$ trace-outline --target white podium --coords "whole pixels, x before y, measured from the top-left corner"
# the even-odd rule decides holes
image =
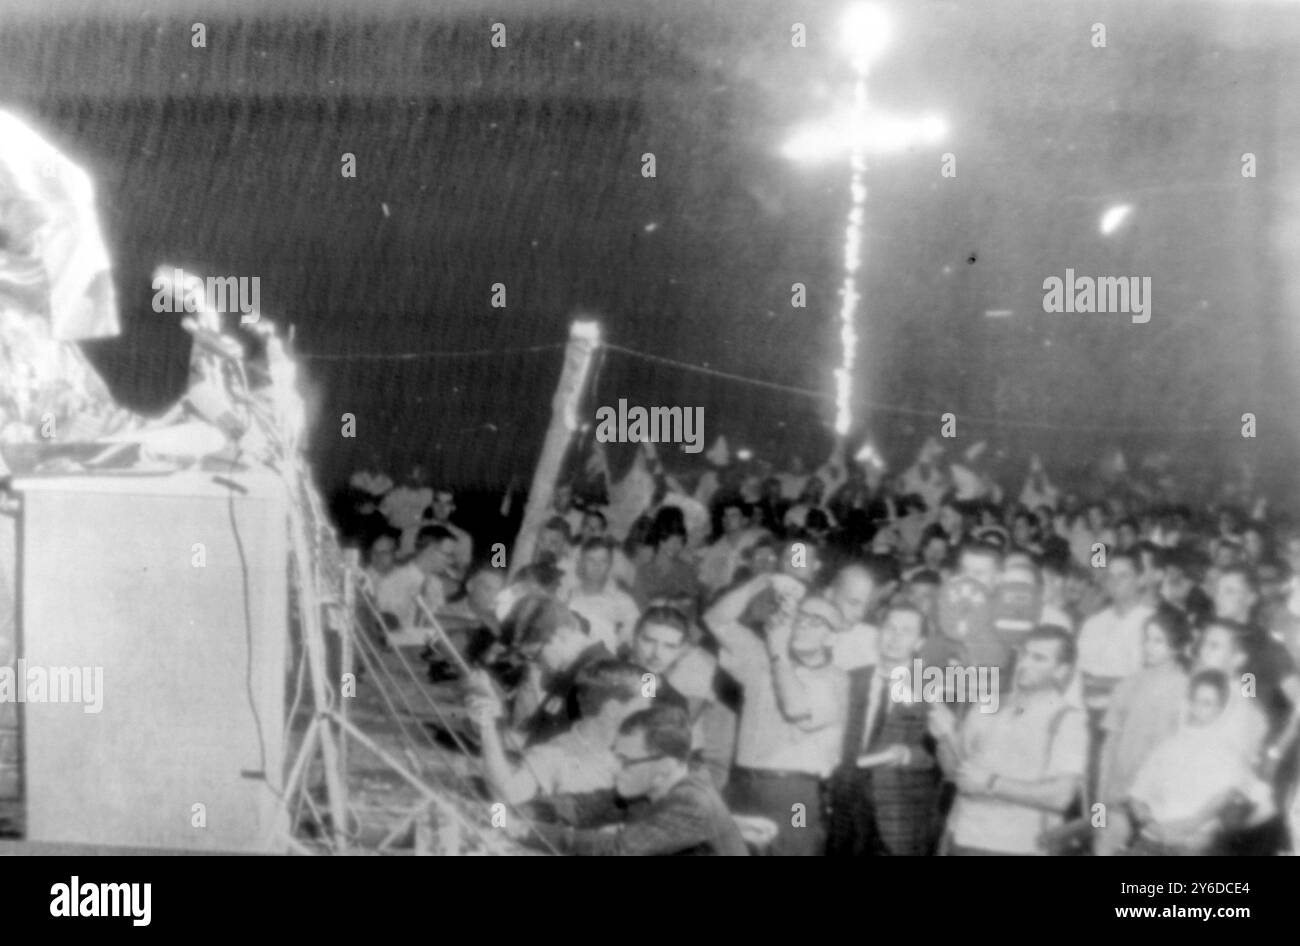
[[[277,794],[283,783],[287,585],[286,496],[281,482],[268,474],[221,476],[241,488],[233,490],[208,472],[160,476],[86,476],[16,480],[23,505],[19,529],[19,652],[28,671],[102,667],[102,709],[91,714],[83,703],[25,702],[19,705],[28,840],[215,851],[283,851],[277,839],[287,825]]]

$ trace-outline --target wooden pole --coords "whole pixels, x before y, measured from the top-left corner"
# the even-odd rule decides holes
[[[579,400],[590,369],[594,354],[600,343],[600,330],[597,322],[575,321],[571,326],[562,371],[552,403],[551,421],[534,474],[522,523],[512,551],[508,572],[511,577],[521,568],[531,562],[538,536],[551,508],[554,488],[569,442],[578,425]]]

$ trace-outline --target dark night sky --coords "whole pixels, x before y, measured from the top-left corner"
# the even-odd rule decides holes
[[[615,344],[780,383],[830,391],[848,178],[846,162],[800,167],[776,151],[791,129],[842,104],[852,75],[834,43],[839,3],[504,3],[488,14],[461,3],[345,5],[277,5],[275,18],[207,4],[196,18],[159,4],[55,3],[0,24],[0,104],[33,117],[96,175],[127,333],[92,353],[123,400],[155,410],[180,395],[189,336],[149,307],[152,268],[165,261],[208,272],[261,276],[263,312],[294,327],[300,352],[338,354],[531,346],[561,342],[575,313],[595,313]],[[1087,451],[1127,435],[1043,430],[1032,425],[1157,428],[1141,439],[1200,456],[1205,448],[1229,458],[1243,410],[1285,425],[1294,391],[1282,261],[1294,252],[1294,205],[1282,201],[1300,149],[1294,109],[1300,12],[1261,3],[920,2],[894,5],[895,39],[873,74],[872,101],[896,114],[941,113],[950,125],[946,141],[871,161],[862,357],[872,400],[930,416],[881,410],[873,425],[888,449],[906,450],[948,410],[972,419],[963,436],[995,436],[1014,450]],[[561,359],[552,351],[456,361],[311,361],[320,411],[313,444],[322,481],[332,485],[374,453],[396,473],[415,461],[460,484],[494,485],[532,469]],[[707,430],[774,449],[821,453],[829,407],[810,399],[726,383],[608,353],[596,402],[704,404]],[[1152,276],[1156,311],[1145,327],[1115,315],[1044,315],[1041,280],[1065,271]],[[1105,207],[1124,200],[1136,206],[1129,228],[1103,239],[1096,224]],[[1277,464],[1295,448],[1291,430],[1257,447]],[[188,23],[207,22],[209,49],[190,50]],[[357,441],[336,437],[342,411],[358,416]],[[808,23],[809,49],[790,48],[790,23]],[[1257,180],[1240,178],[1241,152],[1260,155]],[[510,47],[490,48],[490,23],[506,21]],[[790,283],[808,284],[808,309],[790,308]],[[1091,49],[1089,26],[1106,22],[1109,48]],[[957,179],[939,177],[942,152],[957,154]],[[507,284],[508,309],[488,305],[493,282]],[[357,154],[357,179],[339,176],[341,153]],[[656,153],[658,178],[640,177],[640,154]]]

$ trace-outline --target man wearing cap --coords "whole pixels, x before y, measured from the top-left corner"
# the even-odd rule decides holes
[[[824,839],[821,806],[821,786],[839,761],[848,694],[847,672],[833,663],[832,636],[843,629],[845,619],[837,607],[819,596],[802,597],[803,586],[783,575],[761,575],[726,594],[705,614],[705,623],[720,645],[719,664],[736,678],[745,692],[737,740],[736,764],[728,790],[730,804],[735,812],[771,819],[779,831],[769,850],[775,855],[813,856],[821,853]],[[776,593],[781,606],[767,621],[761,638],[739,621],[751,599],[769,588]]]

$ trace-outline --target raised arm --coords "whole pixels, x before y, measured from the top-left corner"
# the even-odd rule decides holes
[[[470,693],[468,707],[478,726],[482,745],[481,753],[486,781],[490,790],[496,798],[513,805],[532,799],[542,788],[527,767],[517,768],[508,761],[498,723],[503,714],[503,708],[493,689],[491,679],[484,670],[476,670],[469,680]]]
[[[704,614],[703,621],[707,629],[723,648],[734,647],[737,632],[748,632],[739,622],[741,617],[753,599],[771,585],[771,575],[758,575],[721,596]]]
[[[806,685],[795,673],[793,664],[789,654],[790,629],[788,621],[779,619],[769,627],[766,641],[773,679],[773,686],[777,704],[782,714],[788,721],[798,724],[802,728],[822,728],[810,725],[813,721],[812,701]]]

